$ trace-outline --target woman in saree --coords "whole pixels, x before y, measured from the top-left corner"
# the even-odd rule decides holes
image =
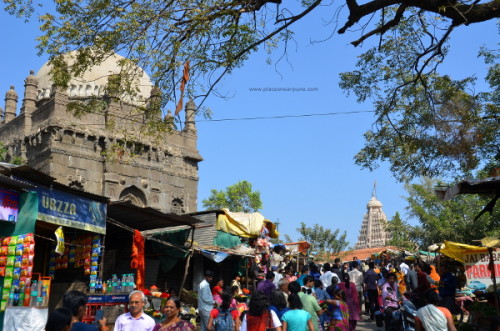
[[[193,331],[195,328],[189,321],[181,320],[179,316],[180,314],[181,304],[179,298],[171,297],[166,303],[162,310],[163,314],[166,316],[165,320],[158,324],[154,327],[153,331]]]
[[[329,300],[329,310],[332,316],[331,317],[329,326],[327,331],[349,331],[349,310],[348,306],[346,302],[345,293],[339,288],[329,286],[326,291],[329,293],[333,300]]]

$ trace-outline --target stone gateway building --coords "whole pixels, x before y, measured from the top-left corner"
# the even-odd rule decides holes
[[[197,149],[197,132],[195,124],[195,105],[191,101],[186,104],[184,127],[166,134],[160,142],[147,135],[140,135],[141,116],[146,116],[144,111],[159,94],[144,71],[138,67],[134,69],[137,75],[137,94],[132,97],[110,98],[106,93],[106,87],[109,77],[120,72],[123,58],[115,53],[100,65],[85,73],[81,77],[72,79],[67,90],[53,87],[49,65],[45,63],[35,76],[32,71],[25,81],[24,94],[20,107],[20,113],[16,114],[20,97],[13,86],[5,95],[5,108],[1,109],[0,140],[7,150],[6,160],[10,162],[18,158],[27,165],[53,177],[59,182],[92,193],[108,197],[113,201],[128,200],[139,206],[148,206],[164,212],[171,212],[179,214],[195,212],[197,203],[198,164],[202,159]],[[85,102],[100,100],[107,106],[104,112],[86,113],[78,117],[68,110],[68,105],[76,101]],[[70,58],[75,53],[67,53]]]

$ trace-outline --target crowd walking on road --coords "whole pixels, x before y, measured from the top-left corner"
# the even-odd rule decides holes
[[[114,324],[114,331],[182,331],[186,330],[217,331],[337,331],[355,331],[359,321],[374,323],[379,327],[383,326],[386,331],[402,331],[401,323],[405,312],[412,311],[415,329],[429,331],[456,331],[452,315],[459,311],[454,299],[457,283],[449,265],[436,266],[423,263],[408,263],[403,261],[397,265],[394,261],[359,260],[355,258],[347,264],[336,258],[333,263],[316,264],[312,262],[302,267],[299,275],[294,272],[295,266],[291,264],[271,268],[254,287],[253,294],[241,285],[242,274],[237,273],[227,287],[211,270],[204,271],[204,278],[198,285],[197,326],[181,318],[181,301],[175,297],[168,298],[161,308],[164,318],[156,321],[144,312],[148,300],[142,291],[135,290],[130,293],[127,312],[119,316]],[[94,330],[107,331],[106,320],[101,320],[97,326],[82,323],[83,310],[87,302],[87,295],[78,291],[69,291],[64,295],[63,306],[50,313],[46,327],[47,331],[72,330]]]

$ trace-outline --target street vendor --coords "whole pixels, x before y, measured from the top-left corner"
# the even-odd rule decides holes
[[[243,295],[243,291],[242,290],[240,281],[241,281],[242,274],[241,272],[237,272],[234,277],[232,281],[231,282],[231,288],[236,287],[237,287],[237,295]]]

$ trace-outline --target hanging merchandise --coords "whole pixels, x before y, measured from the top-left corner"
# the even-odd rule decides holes
[[[56,270],[71,268],[79,268],[83,267],[84,275],[89,275],[94,281],[97,279],[99,262],[101,255],[101,236],[96,234],[97,235],[83,235],[67,238],[66,244],[64,246],[64,250],[62,254],[56,253],[57,245],[60,243],[55,243],[49,262],[49,276],[54,277]]]
[[[61,255],[64,253],[64,235],[62,226],[61,226],[57,228],[55,232],[56,241],[56,245],[55,252]]]
[[[144,244],[145,246],[144,238],[139,230],[134,230],[133,240],[132,247],[132,251],[131,258],[132,256],[131,264],[131,268],[137,269],[137,277],[136,281],[137,289],[142,290],[144,287],[144,283],[145,263],[144,259],[145,253],[145,249]]]
[[[0,276],[4,277],[0,303],[0,311],[4,311],[7,306],[22,306],[24,302],[24,297],[26,290],[31,283],[34,255],[34,239],[33,234],[24,234],[8,237],[0,237],[1,246],[0,251]]]

